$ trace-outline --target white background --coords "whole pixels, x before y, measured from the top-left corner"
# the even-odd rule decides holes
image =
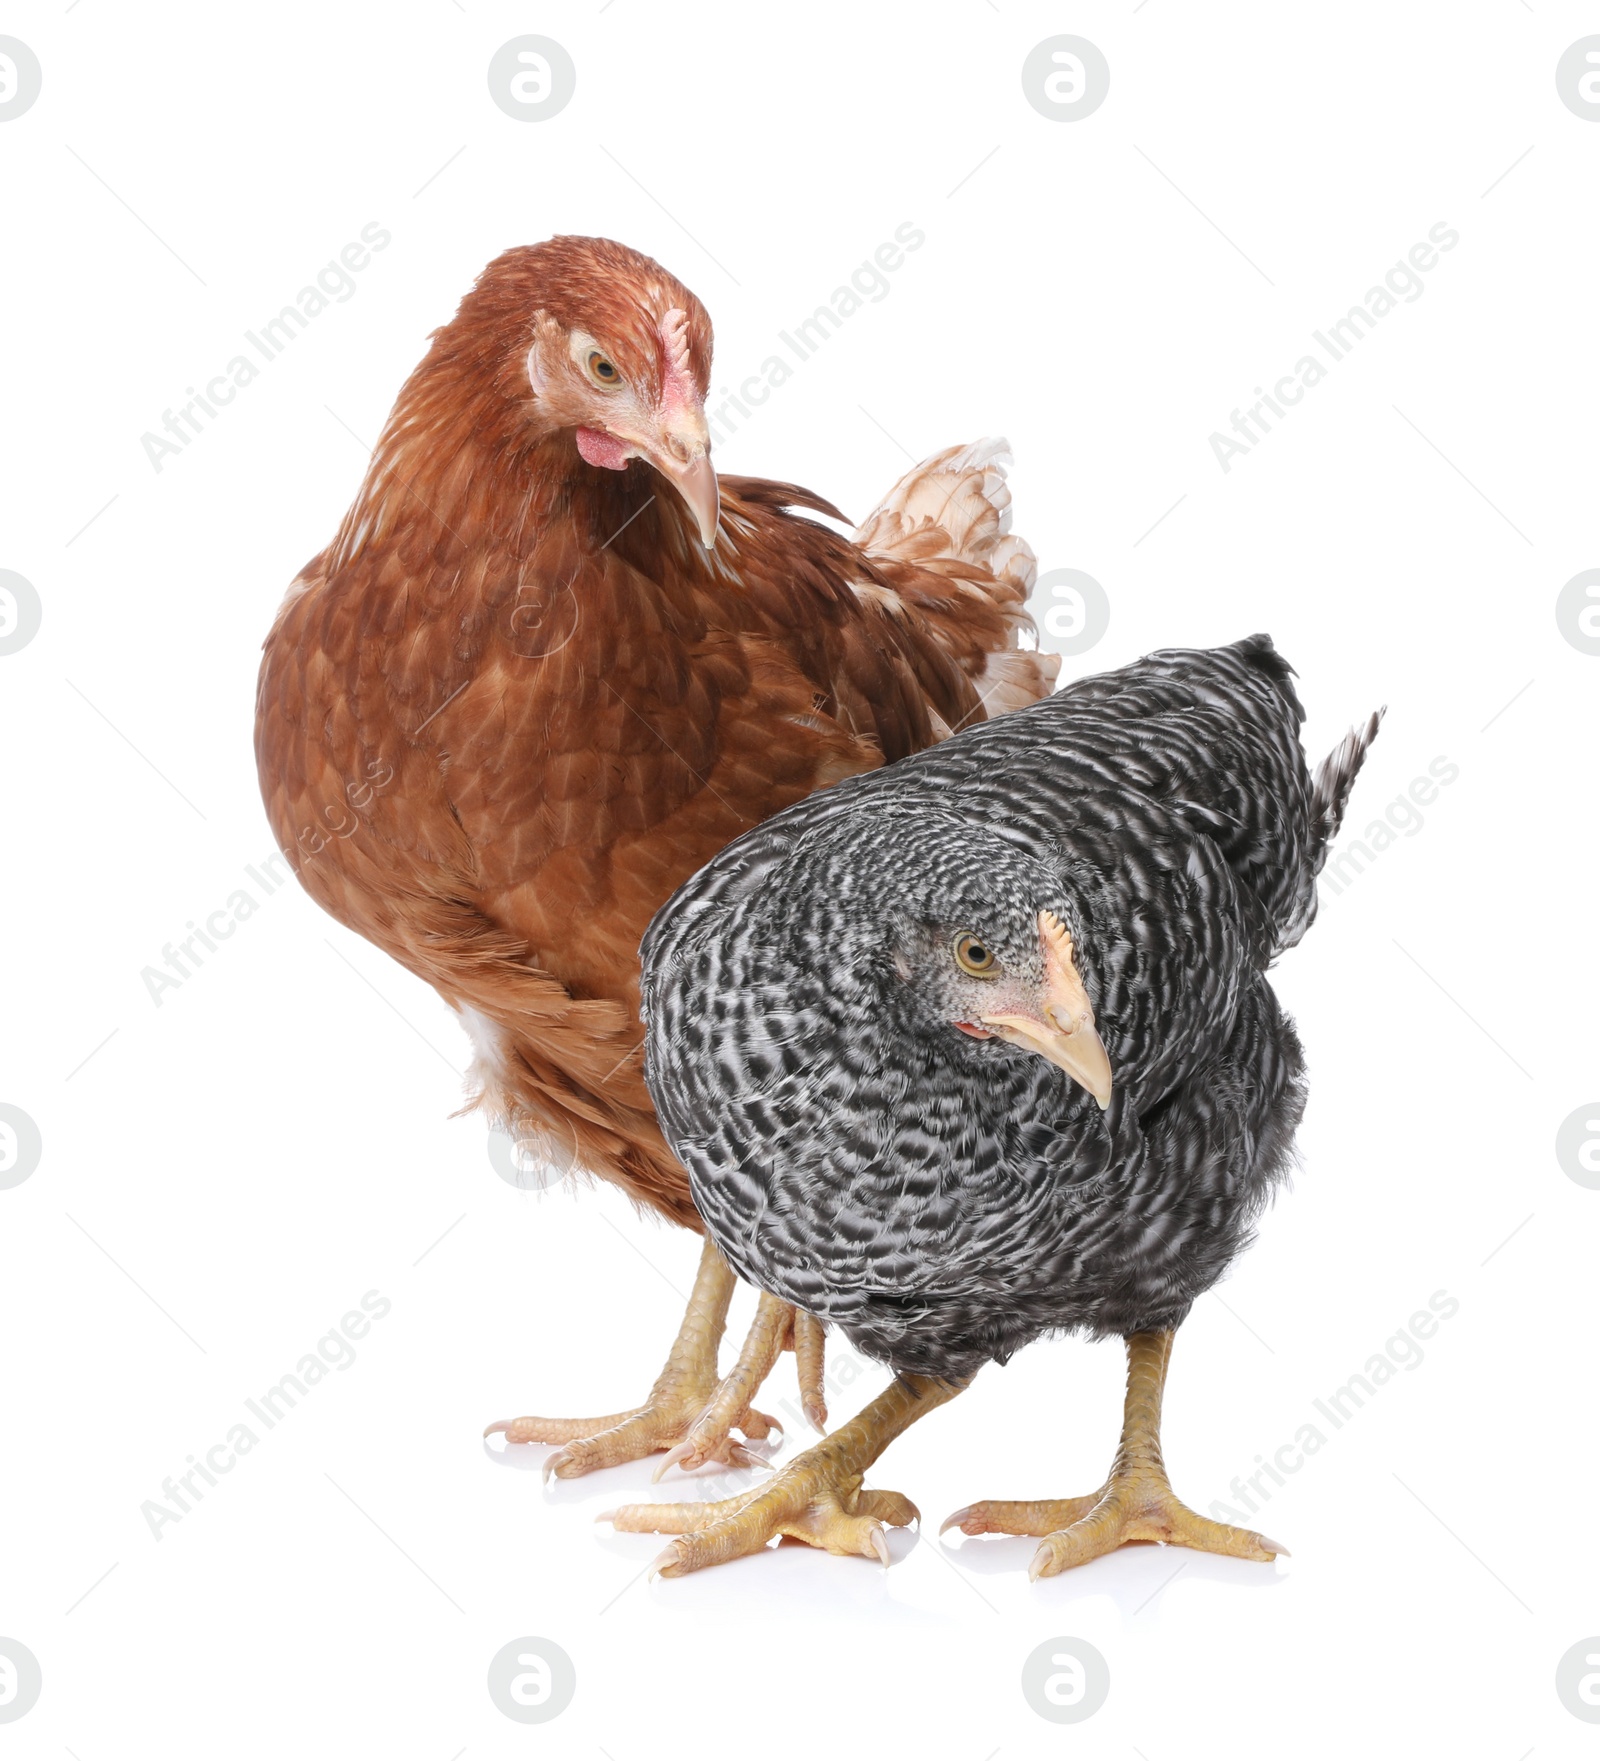
[[[452,4],[161,8],[17,3],[0,21],[44,66],[39,103],[0,129],[5,347],[0,563],[36,586],[43,630],[0,666],[7,842],[3,1091],[43,1132],[38,1172],[0,1197],[5,1430],[0,1629],[40,1658],[44,1695],[0,1740],[16,1756],[574,1756],[897,1749],[945,1757],[1346,1754],[1585,1755],[1595,1738],[1556,1698],[1557,1660],[1600,1627],[1594,1523],[1594,1265],[1600,1201],[1558,1166],[1556,1128],[1594,1096],[1595,659],[1561,637],[1555,595],[1593,565],[1597,127],[1558,102],[1555,62],[1597,15],[1560,0],[1323,9],[1006,1],[844,8]],[[486,260],[560,230],[612,235],[659,257],[699,291],[717,323],[717,385],[736,383],[907,220],[928,242],[719,453],[722,467],[808,483],[860,518],[913,456],[988,432],[1012,439],[1017,523],[1047,568],[1085,569],[1107,589],[1110,632],[1063,677],[1268,628],[1299,670],[1313,757],[1377,703],[1390,713],[1351,810],[1357,833],[1442,756],[1460,777],[1337,899],[1277,975],[1312,1061],[1302,1170],[1227,1283],[1198,1304],[1174,1355],[1165,1437],[1176,1489],[1201,1509],[1283,1444],[1439,1290],[1460,1310],[1251,1520],[1294,1550],[1274,1568],[1140,1547],[1030,1588],[1030,1541],[932,1539],[946,1512],[977,1497],[1068,1495],[1099,1484],[1117,1438],[1122,1356],[1116,1345],[1039,1344],[894,1446],[873,1478],[916,1499],[930,1531],[896,1538],[892,1570],[789,1548],[676,1583],[643,1581],[656,1537],[614,1537],[589,1517],[645,1490],[648,1462],[543,1493],[478,1439],[485,1421],[524,1412],[606,1412],[643,1396],[676,1325],[697,1245],[600,1191],[519,1194],[491,1169],[481,1119],[453,1119],[467,1047],[434,995],[284,886],[158,1008],[140,975],[271,852],[249,746],[258,647],[288,580],[334,531],[400,382]],[[140,440],[373,220],[393,239],[334,305],[159,474]],[[1461,242],[1271,435],[1224,474],[1207,441],[1442,220]],[[154,1539],[140,1509],[372,1289],[393,1311],[199,1506]],[[488,1658],[523,1634],[561,1644],[578,1671],[571,1708],[538,1729],[507,1722],[485,1692]],[[1018,1687],[1023,1657],[1060,1635],[1090,1640],[1111,1669],[1105,1708],[1071,1731],[1041,1721]],[[526,31],[556,37],[577,64],[577,97],[553,120],[518,123],[489,102],[489,56]],[[1023,101],[1023,57],[1062,30],[1097,43],[1112,67],[1105,106],[1063,125]],[[871,1370],[833,1400],[844,1417],[882,1377]],[[785,1358],[766,1404],[793,1397]]]

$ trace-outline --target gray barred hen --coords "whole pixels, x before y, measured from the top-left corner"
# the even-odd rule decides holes
[[[867,1410],[752,1493],[715,1504],[632,1507],[613,1514],[619,1527],[679,1533],[658,1565],[668,1576],[758,1549],[778,1533],[887,1560],[881,1522],[911,1519],[906,1499],[861,1487],[863,1471],[906,1425],[1035,1337],[1064,1330],[1127,1340],[1128,1391],[1121,1447],[1105,1485],[1085,1498],[971,1505],[949,1520],[965,1530],[1044,1536],[1032,1572],[1048,1575],[1132,1540],[1160,1540],[1265,1561],[1284,1549],[1260,1535],[1203,1519],[1176,1500],[1161,1462],[1159,1406],[1174,1329],[1251,1238],[1252,1225],[1287,1166],[1305,1098],[1302,1049],[1264,974],[1314,917],[1315,880],[1380,717],[1375,715],[1308,776],[1290,670],[1264,635],[1213,651],[1164,651],[798,804],[735,842],[675,894],[654,920],[643,947],[649,1089],[711,1234],[733,1268],[755,1285],[836,1325],[897,1378]]]

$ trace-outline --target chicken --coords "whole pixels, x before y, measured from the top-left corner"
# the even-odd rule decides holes
[[[489,265],[402,389],[354,503],[330,545],[294,581],[265,645],[258,699],[256,754],[272,828],[312,899],[432,985],[458,1013],[474,1047],[471,1089],[490,1114],[674,1223],[700,1230],[684,1171],[662,1139],[641,1072],[637,944],[656,907],[731,839],[819,787],[924,748],[954,729],[1046,694],[1057,662],[1035,651],[1025,602],[1035,574],[1032,551],[1011,534],[1003,441],[952,449],[909,471],[852,541],[791,509],[841,518],[827,501],[788,484],[714,474],[703,405],[711,370],[711,323],[696,296],[652,260],[609,240],[564,237],[509,251]],[[606,1418],[502,1421],[509,1439],[563,1444],[546,1468],[566,1477],[664,1449],[683,1462],[752,1460],[727,1432],[764,1437],[771,1423],[748,1403],[785,1344],[796,1349],[808,1413],[821,1428],[821,1333],[768,1297],[731,1375],[718,1385],[716,1355],[735,1279],[707,1242],[684,1326],[649,1397]]]
[[[1214,651],[1163,651],[794,807],[731,845],[662,909],[643,946],[648,1084],[711,1235],[741,1277],[840,1328],[896,1379],[861,1415],[750,1494],[706,1505],[631,1506],[612,1514],[618,1528],[680,1534],[658,1564],[670,1576],[759,1549],[777,1533],[888,1561],[881,1522],[906,1522],[915,1509],[897,1493],[864,1491],[862,1474],[906,1425],[1043,1333],[1125,1338],[1129,1385],[1121,1444],[1106,1483],[1085,1498],[972,1504],[950,1520],[966,1531],[1040,1536],[1033,1575],[1052,1574],[1134,1540],[1160,1540],[1264,1562],[1283,1550],[1276,1541],[1198,1516],[1174,1495],[1162,1461],[1158,1421],[1172,1339],[1194,1300],[1223,1276],[1287,1165],[1305,1097],[1302,1049],[1264,974],[1313,919],[1316,879],[1379,717],[1348,737],[1310,779],[1289,668],[1263,636]]]

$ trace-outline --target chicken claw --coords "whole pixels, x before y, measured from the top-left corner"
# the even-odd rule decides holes
[[[968,1535],[995,1533],[1041,1537],[1043,1542],[1030,1564],[1031,1581],[1105,1555],[1130,1541],[1160,1542],[1267,1563],[1289,1550],[1260,1534],[1207,1519],[1187,1507],[1173,1493],[1162,1459],[1159,1438],[1160,1411],[1172,1332],[1136,1333],[1128,1337],[1128,1383],[1122,1441],[1110,1475],[1100,1490],[1087,1496],[1060,1500],[984,1501],[958,1509],[941,1526],[940,1534],[955,1526]]]

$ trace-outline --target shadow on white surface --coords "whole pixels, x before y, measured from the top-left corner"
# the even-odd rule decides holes
[[[688,1472],[674,1466],[659,1482],[652,1478],[663,1456],[659,1452],[640,1460],[594,1471],[573,1479],[550,1478],[542,1485],[546,1503],[561,1506],[582,1505],[604,1497],[608,1503],[656,1501],[661,1502],[710,1501],[755,1489],[769,1475],[766,1467],[732,1468],[714,1462]],[[487,1437],[482,1444],[484,1453],[497,1467],[541,1476],[556,1447],[534,1444],[499,1445]],[[765,1446],[751,1444],[751,1450],[760,1454]],[[782,1463],[767,1458],[773,1470]]]
[[[889,1531],[890,1568],[871,1560],[831,1555],[796,1542],[782,1541],[756,1554],[678,1579],[643,1580],[643,1571],[665,1544],[664,1537],[617,1536],[616,1547],[640,1542],[640,1582],[627,1588],[616,1604],[619,1611],[631,1600],[657,1614],[687,1614],[748,1618],[758,1613],[763,1620],[791,1618],[813,1620],[820,1611],[836,1618],[916,1626],[951,1624],[955,1616],[906,1599],[899,1590],[919,1543],[915,1530]]]
[[[1055,1606],[1087,1596],[1106,1596],[1126,1618],[1158,1610],[1170,1585],[1182,1580],[1207,1582],[1255,1591],[1281,1587],[1288,1574],[1271,1565],[1150,1543],[1131,1543],[1106,1556],[1030,1585],[1041,1607]],[[956,1546],[934,1541],[949,1562],[976,1577],[1025,1577],[1039,1542],[1031,1537],[983,1536]]]

